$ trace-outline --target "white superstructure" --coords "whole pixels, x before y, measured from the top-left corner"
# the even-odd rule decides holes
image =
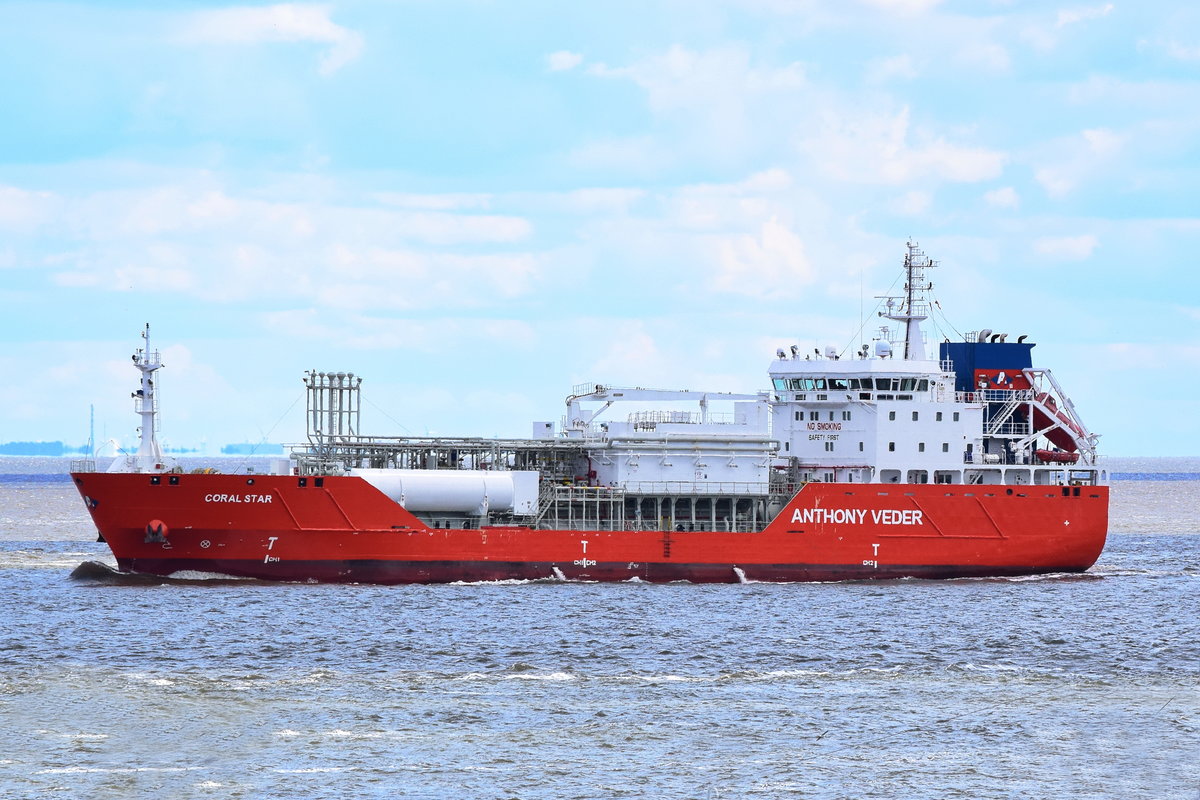
[[[833,347],[802,354],[798,345],[779,350],[769,368],[770,390],[751,394],[627,387],[590,383],[574,387],[561,422],[535,422],[529,439],[375,437],[358,434],[358,395],[361,379],[347,373],[309,373],[309,446],[293,454],[298,474],[360,473],[437,525],[472,526],[500,518],[553,529],[606,528],[618,519],[631,529],[680,530],[760,530],[805,483],[1060,485],[1101,482],[1105,476],[1096,464],[1096,442],[1049,371],[1032,366],[1032,343],[983,330],[957,342],[927,342],[922,327],[936,309],[926,271],[936,266],[913,241],[908,243],[902,292],[881,299],[879,317],[897,324],[882,328],[873,342],[844,353]],[[518,473],[536,477],[537,503],[530,502],[531,477],[515,493],[452,477],[462,471]]]
[[[794,481],[973,484],[1054,484],[1069,481],[1068,465],[1094,466],[1096,437],[1086,430],[1071,402],[1046,369],[1034,369],[1029,359],[1032,345],[988,330],[968,336],[967,342],[939,344],[940,359],[930,357],[921,324],[929,318],[933,305],[925,270],[937,266],[910,240],[905,261],[905,282],[901,296],[884,297],[880,317],[900,323],[895,330],[883,327],[873,349],[867,344],[843,357],[835,348],[802,356],[796,346],[780,351],[769,369],[773,390],[771,401],[772,434],[782,443],[777,464]]]

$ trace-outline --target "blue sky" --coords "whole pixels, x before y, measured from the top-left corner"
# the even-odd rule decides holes
[[[348,370],[363,375],[365,432],[527,436],[530,421],[561,417],[562,399],[577,382],[757,392],[777,345],[857,347],[860,312],[893,283],[910,235],[942,266],[932,275],[951,335],[988,328],[1032,335],[1036,365],[1052,368],[1109,455],[1200,455],[1200,277],[1200,9],[1180,3],[1040,3],[919,0],[571,3],[408,2],[267,5],[0,3],[0,321],[3,415],[0,440],[87,439],[88,405],[96,405],[97,432],[129,442],[137,422],[128,399],[137,379],[128,358],[146,321],[164,353],[162,436],[178,446],[303,437],[302,371]]]

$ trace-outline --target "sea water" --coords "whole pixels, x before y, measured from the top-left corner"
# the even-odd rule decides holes
[[[74,570],[86,561],[113,564],[58,459],[0,459],[0,798],[658,798],[1187,798],[1200,797],[1200,624],[1197,620],[1200,459],[1115,460],[1110,541],[1096,566],[1086,574],[1009,579],[822,584],[651,585],[550,582],[396,587],[284,584],[231,580],[113,580],[106,570]]]

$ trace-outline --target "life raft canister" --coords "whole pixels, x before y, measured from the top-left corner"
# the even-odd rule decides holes
[[[160,520],[155,519],[150,521],[146,527],[146,535],[152,539],[159,540],[166,539],[169,534],[169,530],[165,523]]]

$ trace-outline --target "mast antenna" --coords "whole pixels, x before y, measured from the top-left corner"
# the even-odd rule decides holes
[[[887,312],[880,314],[885,318],[904,323],[903,358],[907,360],[927,360],[921,323],[930,317],[929,292],[933,285],[925,276],[924,269],[937,267],[937,263],[927,257],[916,242],[910,239],[907,243],[907,252],[905,258],[905,284],[903,297],[888,297]]]

